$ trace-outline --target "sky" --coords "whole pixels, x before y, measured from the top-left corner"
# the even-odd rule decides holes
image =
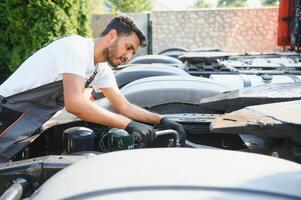
[[[165,5],[174,10],[181,10],[185,9],[193,4],[195,0],[156,0],[156,1],[161,3],[161,4]],[[250,7],[258,7],[262,4],[260,4],[260,0],[248,0],[247,3],[248,3]],[[217,0],[206,0],[207,2],[212,3],[217,2]]]

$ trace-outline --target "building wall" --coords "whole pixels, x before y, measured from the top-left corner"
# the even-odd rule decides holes
[[[242,8],[238,9],[199,10],[187,11],[176,11],[154,12],[151,14],[152,26],[153,52],[156,53],[168,47],[173,47],[178,46],[187,48],[190,50],[201,48],[219,48],[225,51],[244,52],[257,52],[276,51],[280,49],[277,45],[277,34],[278,8],[265,8],[251,9]]]
[[[225,51],[236,52],[270,52],[282,49],[277,46],[277,35],[278,13],[278,8],[274,7],[266,8],[255,8],[211,9],[178,11],[160,11],[151,13],[150,18],[152,25],[152,52],[157,53],[162,50],[171,47],[183,47],[190,50],[206,48],[219,48]],[[102,15],[93,17],[93,32],[94,36],[99,34],[99,31],[112,16]],[[142,26],[145,32],[147,31],[147,14],[130,15]],[[140,54],[147,53],[145,48]]]

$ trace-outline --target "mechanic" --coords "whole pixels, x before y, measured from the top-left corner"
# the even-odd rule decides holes
[[[129,102],[121,93],[117,86],[114,74],[110,67],[115,68],[120,64],[124,64],[133,57],[139,46],[145,47],[147,42],[145,35],[131,17],[126,16],[115,16],[96,40],[75,35],[67,36],[57,40],[40,49],[26,60],[0,87],[0,161],[7,161],[29,144],[41,131],[42,125],[47,121],[59,110],[65,107],[68,112],[72,113],[83,120],[111,127],[124,129],[131,134],[135,133],[138,142],[147,142],[156,138],[154,128],[150,124],[161,124],[163,128],[176,130],[180,133],[181,143],[185,140],[186,135],[183,126],[167,118],[143,109]],[[89,99],[84,93],[85,86],[93,87],[95,91],[101,91],[119,114],[111,112],[102,108]]]

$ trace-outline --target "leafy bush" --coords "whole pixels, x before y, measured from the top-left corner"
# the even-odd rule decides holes
[[[8,66],[12,72],[19,67],[24,60],[46,44],[56,39],[69,34],[78,34],[84,36],[90,36],[91,31],[89,25],[90,19],[90,15],[88,12],[88,0],[29,0],[31,1],[26,0],[22,1],[18,0],[7,0],[3,3],[7,14],[8,25],[5,31],[7,37],[5,39],[7,45],[6,48],[9,53],[9,62]],[[1,56],[5,49],[0,49]]]
[[[5,4],[3,0],[0,0],[0,85],[4,79],[10,74],[10,71],[8,67],[9,66],[10,58],[10,54],[11,48],[9,43],[8,36],[6,33],[7,27],[8,26],[7,11],[5,8]]]

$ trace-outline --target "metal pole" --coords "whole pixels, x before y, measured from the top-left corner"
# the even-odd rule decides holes
[[[9,188],[1,195],[0,200],[20,200],[22,196],[24,191],[25,191],[29,188],[29,184],[25,179],[21,178],[17,178]]]

